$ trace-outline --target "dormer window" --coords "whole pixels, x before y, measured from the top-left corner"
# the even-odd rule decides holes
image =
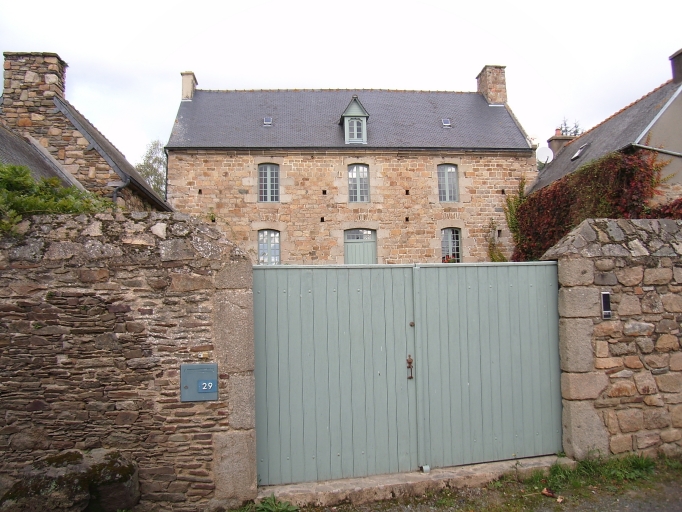
[[[360,102],[357,95],[353,95],[351,101],[343,113],[339,124],[343,125],[346,144],[367,144],[367,120],[369,115]]]
[[[357,118],[351,118],[348,122],[348,143],[362,143],[364,130],[363,129],[363,119]]]

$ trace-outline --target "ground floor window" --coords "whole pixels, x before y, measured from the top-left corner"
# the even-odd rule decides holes
[[[446,228],[441,231],[441,233],[442,263],[461,263],[461,231],[457,228]]]
[[[263,265],[276,265],[280,263],[280,232],[275,230],[260,230],[258,233],[258,264]]]
[[[344,231],[344,264],[377,264],[376,236],[376,231],[367,229],[353,229]]]

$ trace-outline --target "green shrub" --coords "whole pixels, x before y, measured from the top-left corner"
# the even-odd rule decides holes
[[[64,187],[57,178],[44,179],[37,181],[32,177],[29,169],[22,166],[0,164],[0,232],[6,233],[12,231],[16,225],[27,215],[45,214],[90,213],[106,210],[113,207],[113,203],[88,192],[84,192],[72,187]]]

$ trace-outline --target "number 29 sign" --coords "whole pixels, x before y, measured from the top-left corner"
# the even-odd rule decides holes
[[[217,382],[215,381],[200,380],[196,383],[198,384],[198,393],[213,393],[217,391]]]

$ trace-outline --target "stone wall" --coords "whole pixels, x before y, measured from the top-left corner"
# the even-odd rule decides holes
[[[504,253],[510,257],[513,245],[503,214],[505,194],[516,193],[520,179],[524,176],[529,184],[537,175],[533,151],[513,153],[467,154],[452,152],[426,152],[422,154],[357,149],[349,151],[212,151],[196,150],[170,151],[168,164],[169,202],[178,210],[215,221],[215,225],[231,240],[245,248],[255,263],[258,229],[280,230],[281,262],[292,264],[340,264],[344,262],[344,230],[361,228],[377,230],[378,264],[441,262],[441,229],[452,227],[462,229],[463,262],[486,262],[490,219],[495,222],[500,233],[498,241]],[[262,163],[276,163],[280,169],[280,203],[258,203],[258,165]],[[369,203],[348,203],[348,166],[357,163],[369,165],[370,199]],[[438,193],[437,164],[456,164],[459,170],[460,202],[440,203]]]
[[[6,125],[20,134],[27,134],[38,140],[63,167],[75,177],[88,191],[110,197],[115,189],[109,183],[122,181],[119,176],[96,150],[90,146],[84,135],[77,130],[65,115],[56,108],[54,101],[55,95],[65,100],[65,77],[67,65],[56,53],[25,53],[5,52],[4,78],[1,115]],[[124,188],[119,192],[120,205],[132,210],[142,210],[151,208],[144,199],[137,195],[129,188]]]
[[[140,212],[127,214],[70,215],[35,217],[20,224],[22,237],[0,241],[0,475],[16,477],[21,468],[40,458],[67,449],[117,448],[138,463],[142,497],[141,510],[208,510],[224,505],[235,506],[256,496],[256,488],[251,266],[244,254],[215,230],[186,215]],[[219,401],[180,402],[180,363],[218,362],[219,372]]]
[[[682,453],[682,353],[680,349],[680,325],[682,318],[682,221],[664,220],[602,220],[586,220],[548,252],[542,259],[558,260],[559,284],[560,343],[562,378],[564,449],[569,457],[584,458],[593,450],[605,455],[630,452],[673,455]],[[601,292],[610,292],[612,319],[602,319]]]

